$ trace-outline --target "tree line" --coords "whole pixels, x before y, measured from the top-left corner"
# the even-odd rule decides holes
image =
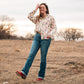
[[[79,40],[80,38],[84,38],[84,31],[83,33],[82,29],[78,28],[68,28],[63,31],[59,32],[59,36],[60,36],[66,40],[67,41],[69,41],[74,40],[72,41]]]
[[[18,36],[11,34],[13,33],[17,30],[15,30],[15,26],[14,23],[13,25],[14,19],[7,16],[0,16],[0,23],[1,21],[0,28],[0,39],[25,39],[32,40],[34,36],[33,34],[29,33],[27,34],[25,38],[23,37],[16,37]],[[60,36],[66,40],[66,41],[70,41],[73,40],[74,41],[79,39],[80,38],[84,38],[84,37],[82,29],[76,28],[68,28],[58,33],[58,36]],[[52,40],[53,40],[53,39],[52,38]]]

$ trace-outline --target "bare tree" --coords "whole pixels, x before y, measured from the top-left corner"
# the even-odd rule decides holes
[[[10,38],[12,33],[15,31],[14,28],[14,24],[13,23],[14,19],[7,16],[0,16],[0,23],[1,21],[0,28],[0,39],[9,39]]]
[[[61,31],[60,34],[65,40],[70,40],[68,41],[73,40],[77,40],[75,39],[79,40],[78,39],[83,37],[82,33],[82,29],[76,28],[67,28],[69,29],[65,29],[62,33]]]

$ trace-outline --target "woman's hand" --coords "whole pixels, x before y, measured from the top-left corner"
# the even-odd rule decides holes
[[[40,30],[36,29],[35,28],[35,32],[38,32]]]
[[[51,38],[51,36],[49,35],[47,35],[47,38]]]
[[[37,10],[40,6],[41,5],[37,4],[35,10]]]

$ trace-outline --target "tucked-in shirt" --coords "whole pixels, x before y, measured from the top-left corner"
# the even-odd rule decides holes
[[[57,29],[55,22],[55,19],[53,18],[54,17],[49,14],[46,14],[46,17],[44,18],[41,17],[38,21],[37,18],[37,16],[34,16],[37,10],[33,10],[33,11],[29,13],[28,17],[35,25],[36,23],[35,32],[39,32],[41,35],[41,39],[50,39],[46,37],[49,35],[52,39],[54,36],[55,33],[56,35]]]

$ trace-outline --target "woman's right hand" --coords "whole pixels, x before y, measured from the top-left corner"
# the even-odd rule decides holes
[[[35,28],[35,32],[38,32],[40,30],[36,29]]]
[[[40,6],[41,5],[37,4],[35,10],[37,10]]]

